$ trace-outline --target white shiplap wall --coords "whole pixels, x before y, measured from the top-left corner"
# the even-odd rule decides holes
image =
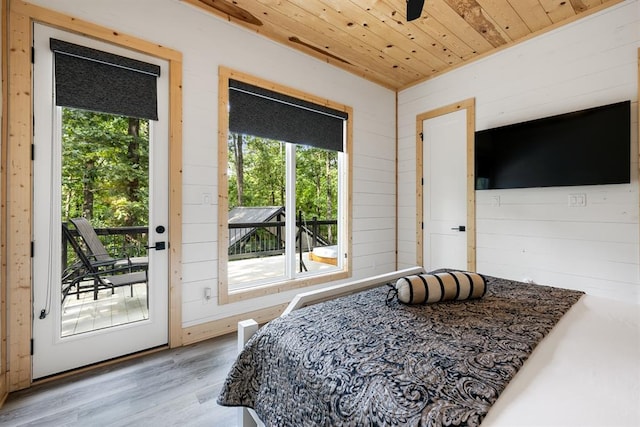
[[[186,327],[289,301],[296,292],[291,292],[223,306],[204,302],[204,287],[210,287],[217,293],[217,145],[217,101],[218,67],[222,65],[351,106],[354,112],[353,225],[353,277],[360,277],[387,272],[395,268],[395,122],[394,93],[329,65],[277,44],[176,0],[123,0],[101,1],[71,0],[34,0],[35,4],[62,12],[183,52],[183,314],[182,325]],[[210,195],[211,204],[203,204],[204,195]]]
[[[519,44],[399,93],[399,225],[398,237],[400,268],[416,262],[415,197],[415,127],[417,114],[472,97],[476,99],[476,129],[480,130],[629,99],[632,103],[632,184],[621,185],[481,191],[477,192],[477,270],[487,274],[583,290],[589,293],[640,303],[637,137],[638,49],[640,45],[640,1],[627,1],[564,27]],[[568,207],[568,196],[575,193],[587,195],[587,207]],[[495,206],[495,197],[499,197],[499,206]]]

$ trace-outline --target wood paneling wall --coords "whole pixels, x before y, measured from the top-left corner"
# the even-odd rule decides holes
[[[5,224],[6,218],[6,203],[0,202],[0,408],[8,394],[7,374],[7,347],[6,282],[6,269],[7,265],[6,260],[6,228]],[[3,173],[6,169],[6,145],[4,142],[7,135],[7,121],[5,112],[7,108],[7,59],[8,51],[6,31],[7,0],[2,0],[1,4],[0,19],[0,48],[1,52],[0,63],[2,82],[0,98],[0,114],[2,118],[1,122],[0,139],[0,200],[4,201],[6,198],[6,180]]]
[[[218,256],[217,186],[218,156],[217,150],[218,68],[224,66],[349,106],[353,108],[352,276],[358,278],[395,270],[395,93],[337,68],[247,31],[183,2],[171,0],[116,0],[108,2],[87,2],[83,0],[30,0],[35,4],[108,28],[114,33],[131,35],[181,52],[183,60],[182,182],[181,193],[182,268],[181,275],[181,324],[183,336],[191,342],[229,331],[229,324],[242,314],[257,311],[264,320],[273,315],[274,309],[293,298],[296,290],[221,306],[217,302]],[[208,302],[204,298],[204,287],[214,290],[214,298]]]
[[[590,293],[640,303],[640,264],[638,202],[638,57],[640,17],[638,0],[625,2],[570,25],[553,31],[401,92],[399,96],[399,230],[400,268],[414,263],[415,230],[411,225],[416,211],[415,200],[415,121],[417,115],[465,98],[476,97],[476,130],[484,129],[628,99],[632,99],[632,184],[625,185],[482,191],[476,192],[477,268],[479,272],[521,280],[530,279],[535,282],[585,290]],[[568,194],[586,194],[587,206],[582,208],[568,207]]]
[[[2,142],[4,151],[2,180],[7,183],[2,203],[6,208],[6,232],[3,236],[3,260],[6,255],[6,262],[3,266],[8,304],[7,321],[6,327],[8,331],[8,364],[1,367],[8,372],[8,391],[29,387],[31,383],[31,362],[30,347],[32,320],[32,285],[30,244],[32,237],[32,173],[31,148],[33,131],[31,54],[32,22],[38,22],[79,33],[167,60],[170,68],[169,147],[170,153],[168,198],[171,215],[169,221],[169,239],[171,243],[169,259],[169,345],[176,346],[182,345],[181,310],[181,264],[182,156],[182,57],[179,52],[73,17],[18,0],[9,1],[7,73],[4,77],[8,77],[7,95],[7,129]]]

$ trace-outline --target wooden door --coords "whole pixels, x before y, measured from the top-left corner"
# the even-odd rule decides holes
[[[466,109],[453,112],[424,120],[422,124],[423,132],[423,217],[423,262],[425,269],[448,268],[467,269],[467,170],[467,126]]]
[[[42,25],[36,24],[34,28],[34,126],[33,233],[34,248],[33,265],[33,378],[39,378],[154,347],[168,344],[168,178],[168,62]],[[64,296],[61,280],[64,266],[63,253],[61,185],[64,174],[63,164],[75,153],[62,153],[62,140],[64,121],[63,107],[56,106],[54,100],[53,56],[48,44],[51,37],[69,42],[157,64],[161,67],[161,75],[158,79],[158,120],[148,120],[148,183],[142,191],[148,192],[145,221],[146,236],[141,245],[155,247],[146,254],[148,265],[147,281],[118,289],[119,295],[103,292],[94,299],[92,293]],[[69,322],[89,322],[90,326],[70,327]],[[86,301],[87,309],[69,302],[81,301],[79,297]],[[122,302],[123,307],[114,313],[113,306]],[[134,310],[142,315],[129,317]],[[106,178],[102,184],[111,185]],[[76,310],[80,315],[72,316]]]

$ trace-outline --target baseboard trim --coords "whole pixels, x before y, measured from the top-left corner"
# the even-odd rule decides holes
[[[237,325],[240,320],[253,319],[260,324],[265,323],[278,317],[288,305],[288,303],[284,303],[279,305],[240,314],[208,322],[183,329],[183,345],[193,344],[198,342],[237,331]]]

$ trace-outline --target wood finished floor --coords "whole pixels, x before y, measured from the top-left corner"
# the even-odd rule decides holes
[[[237,408],[220,407],[216,402],[220,389],[236,355],[236,333],[188,346],[160,352],[47,383],[37,384],[29,389],[11,394],[0,412],[0,426],[84,426],[151,426],[155,427],[174,426],[199,426],[236,427]]]

